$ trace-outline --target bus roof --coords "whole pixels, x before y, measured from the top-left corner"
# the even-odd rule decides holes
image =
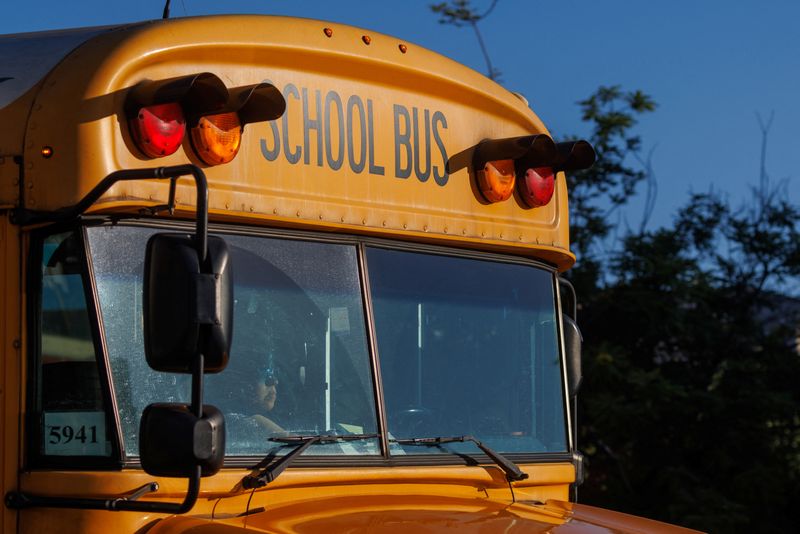
[[[558,173],[553,201],[543,207],[530,209],[516,196],[504,202],[486,203],[478,190],[471,163],[473,148],[482,140],[548,133],[524,100],[463,65],[399,39],[340,24],[281,17],[233,15],[155,21],[111,28],[95,28],[0,37],[0,58],[13,58],[0,73],[0,206],[16,205],[32,210],[54,210],[75,204],[103,178],[115,170],[194,163],[203,166],[187,142],[173,155],[150,160],[135,148],[128,128],[124,102],[130,88],[140,82],[206,72],[216,75],[230,88],[267,81],[280,89],[288,105],[282,119],[246,125],[239,154],[228,164],[205,168],[210,188],[209,208],[213,220],[248,220],[256,223],[391,236],[537,257],[566,270],[575,260],[569,249],[566,184],[563,173]],[[125,182],[117,184],[90,209],[95,212],[133,211],[166,201],[168,185],[155,182]],[[178,209],[194,206],[194,188],[188,180],[178,183]],[[11,170],[10,156],[22,156],[24,188],[16,187],[18,172]],[[43,157],[42,147],[52,148],[52,156]]]

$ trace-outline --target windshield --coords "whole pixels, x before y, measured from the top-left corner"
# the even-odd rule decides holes
[[[229,366],[220,374],[206,375],[205,402],[219,407],[225,415],[227,435],[226,455],[231,456],[263,455],[266,450],[280,448],[268,438],[291,433],[376,433],[377,423],[355,246],[272,238],[225,235],[232,257],[234,288],[234,333]],[[138,426],[143,408],[153,402],[189,402],[190,376],[152,371],[144,360],[141,301],[145,244],[155,229],[118,226],[87,229],[126,454],[138,455]],[[310,454],[380,454],[376,439],[315,448]]]
[[[396,439],[464,435],[473,435],[499,452],[563,452],[567,451],[564,403],[555,314],[554,276],[533,266],[375,248],[369,248],[367,258],[389,432]],[[402,453],[448,452],[449,447],[402,446]]]
[[[379,434],[379,430],[358,251],[364,250],[389,438],[391,455],[475,452],[474,444],[452,443],[423,447],[400,439],[472,435],[495,451],[505,453],[567,452],[563,380],[559,357],[553,272],[528,264],[505,263],[480,259],[291,238],[225,234],[232,258],[234,286],[234,333],[229,365],[223,372],[206,376],[205,403],[220,407],[227,423],[226,456],[284,455],[287,449],[270,438],[303,435]],[[148,238],[161,229],[117,225],[86,228],[125,455],[138,456],[138,425],[144,408],[152,402],[189,402],[190,376],[150,370],[144,356],[142,324],[142,289],[144,256]],[[311,445],[307,455],[381,455],[378,438]]]

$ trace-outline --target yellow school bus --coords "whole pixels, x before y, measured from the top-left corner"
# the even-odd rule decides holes
[[[583,463],[575,441],[574,400],[580,380],[580,336],[574,321],[574,296],[558,274],[571,267],[565,173],[590,166],[595,156],[587,142],[553,139],[524,99],[460,64],[399,39],[337,24],[278,17],[216,16],[0,37],[0,364],[0,462],[4,499],[0,520],[4,532],[373,532],[677,532],[683,529],[574,503]]]

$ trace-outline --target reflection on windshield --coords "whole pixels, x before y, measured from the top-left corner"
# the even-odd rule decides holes
[[[234,273],[234,331],[230,362],[224,372],[206,377],[205,402],[219,407],[225,413],[227,432],[227,455],[261,455],[276,446],[269,437],[303,433],[373,433],[377,430],[355,246],[239,236],[225,236],[232,254]],[[143,407],[152,402],[189,402],[189,376],[154,372],[145,363],[141,330],[141,289],[145,242],[156,230],[130,227],[101,227],[88,230],[99,296],[127,455],[138,454],[138,423]],[[309,454],[378,454],[377,440],[314,448]]]
[[[553,274],[531,266],[374,248],[369,248],[367,253],[379,354],[390,435],[398,439],[471,434],[499,452],[565,452],[567,448],[561,373],[556,332]],[[448,452],[447,447],[437,448],[404,447],[402,452],[410,454]]]

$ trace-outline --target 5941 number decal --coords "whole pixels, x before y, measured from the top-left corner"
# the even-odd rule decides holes
[[[43,420],[43,446],[45,455],[70,456],[103,456],[108,454],[106,441],[105,416],[104,412],[45,412]]]

